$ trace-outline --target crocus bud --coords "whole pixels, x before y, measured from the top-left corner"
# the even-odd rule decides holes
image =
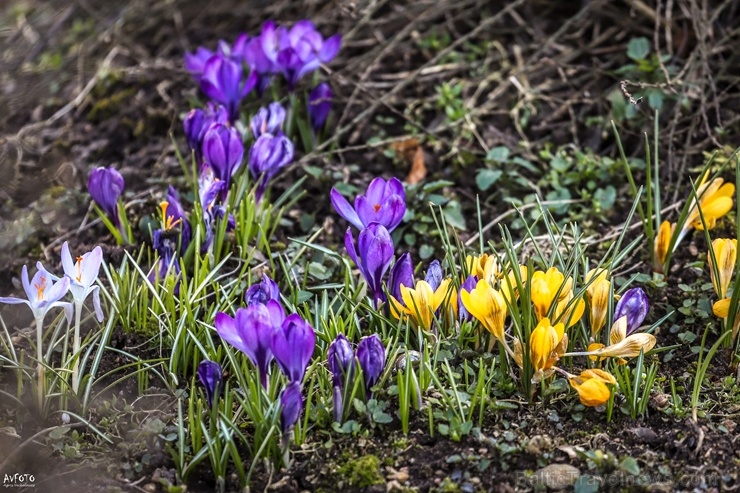
[[[185,215],[184,209],[179,200],[179,195],[173,186],[169,186],[166,198],[167,205],[165,213],[166,215],[165,219],[170,225],[179,224],[180,226],[181,238],[180,252],[184,252],[187,248],[190,242],[191,236],[191,227],[189,222]]]
[[[260,199],[267,187],[268,182],[281,170],[293,161],[294,153],[294,144],[281,132],[276,135],[264,133],[255,141],[250,150],[249,155],[249,169],[254,179],[259,181],[259,185],[257,191],[257,200]]]
[[[200,81],[201,88],[208,98],[225,106],[229,114],[230,121],[235,121],[238,117],[238,110],[241,100],[254,88],[258,81],[256,73],[252,72],[246,77],[241,63],[227,56],[216,54],[208,59],[203,67],[203,71]]]
[[[263,107],[259,109],[257,113],[250,122],[250,126],[255,139],[266,133],[275,135],[282,130],[282,125],[286,116],[285,110],[279,102],[272,102],[267,108]]]
[[[327,359],[330,370],[333,376],[333,386],[342,388],[345,382],[351,379],[354,368],[354,352],[349,342],[344,334],[338,334],[334,341],[331,343],[327,352]]]
[[[95,202],[106,214],[116,226],[120,226],[120,220],[118,212],[118,200],[124,189],[124,180],[121,174],[117,170],[112,167],[106,168],[102,167],[98,167],[91,170],[88,181],[88,191]]]
[[[279,330],[285,317],[284,312],[280,304],[274,301],[269,301],[266,305],[258,304],[251,305],[246,308],[239,308],[233,318],[222,312],[217,313],[215,319],[215,327],[220,337],[233,346],[247,355],[258,370],[263,387],[267,388],[267,376],[269,369],[269,365],[273,358],[272,343],[272,335]]]
[[[298,381],[293,381],[288,384],[282,392],[280,396],[281,412],[280,424],[282,433],[285,434],[290,431],[298,420],[303,409],[303,402],[301,385]]]
[[[308,99],[308,111],[312,126],[317,131],[323,127],[331,110],[333,95],[332,90],[329,84],[325,82],[320,82],[310,93]]]
[[[360,342],[357,349],[357,358],[363,373],[366,394],[368,398],[371,398],[371,389],[378,381],[385,367],[386,359],[385,349],[378,335],[373,333],[373,335],[364,337]]]
[[[627,316],[627,327],[626,334],[628,335],[634,332],[641,326],[647,315],[649,308],[649,302],[646,294],[643,289],[639,287],[628,289],[621,297],[616,306],[613,320],[616,321],[623,316]]]
[[[433,260],[430,264],[427,270],[425,281],[429,284],[433,291],[436,291],[441,284],[443,279],[443,272],[439,260]]]
[[[244,157],[244,147],[240,135],[236,129],[222,124],[214,124],[209,129],[204,136],[203,145],[203,155],[205,160],[212,168],[215,178],[226,183],[225,187],[228,192],[231,178],[241,165]]]
[[[205,134],[213,124],[218,123],[225,124],[229,122],[227,110],[222,106],[209,101],[204,109],[194,109],[190,111],[183,121],[183,126],[187,142],[190,148],[196,152],[197,161],[201,161],[201,155],[202,145]]]
[[[204,387],[209,407],[212,407],[213,400],[218,394],[223,375],[221,366],[215,362],[207,360],[203,360],[198,366],[197,373],[201,383]]]
[[[281,328],[272,334],[271,348],[275,359],[283,373],[292,381],[301,382],[314,350],[316,337],[313,327],[298,314],[290,314],[283,322]]]
[[[198,47],[196,51],[192,53],[189,52],[185,54],[184,63],[186,70],[198,81],[202,75],[205,65],[210,58],[215,54],[210,50],[204,47]]]
[[[402,300],[401,291],[401,286],[405,286],[411,288],[415,286],[414,275],[414,269],[410,253],[406,252],[398,259],[391,270],[388,283],[391,296],[400,302]]]
[[[462,301],[462,292],[470,293],[476,288],[478,281],[478,277],[470,274],[462,284],[460,290],[458,294],[458,319],[461,321],[469,321],[474,318],[464,305]]]
[[[358,243],[358,249],[355,251],[354,240],[350,227],[345,234],[345,246],[350,257],[360,270],[364,277],[376,306],[385,300],[385,295],[383,291],[383,278],[391,263],[394,251],[393,242],[386,228],[377,223],[372,223],[360,232]]]
[[[245,297],[245,301],[248,306],[256,303],[265,304],[270,300],[275,300],[279,302],[280,298],[280,292],[277,283],[268,276],[264,274],[260,282],[249,287],[246,292]]]
[[[386,182],[383,178],[375,178],[368,187],[365,194],[358,195],[355,200],[354,207],[333,187],[330,194],[331,203],[338,214],[354,226],[361,230],[373,222],[381,223],[389,232],[396,228],[403,218],[406,212],[405,193],[402,183],[396,178],[392,178]]]

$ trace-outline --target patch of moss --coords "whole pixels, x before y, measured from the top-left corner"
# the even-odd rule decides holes
[[[357,488],[364,488],[383,483],[384,480],[380,470],[381,460],[374,455],[367,455],[356,459],[348,460],[338,471],[347,485]]]
[[[128,102],[131,97],[135,94],[135,88],[128,88],[119,91],[106,98],[102,98],[95,102],[88,114],[88,119],[95,122],[98,122],[111,117],[118,113],[122,106]]]

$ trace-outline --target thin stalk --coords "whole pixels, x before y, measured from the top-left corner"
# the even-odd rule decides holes
[[[37,317],[36,320],[37,346],[37,377],[38,381],[37,392],[39,407],[40,411],[43,409],[44,393],[44,375],[43,354],[42,347],[43,317]]]
[[[73,392],[77,394],[79,386],[78,374],[79,372],[79,360],[78,353],[80,349],[80,331],[81,321],[82,301],[75,301],[75,327],[73,341],[73,351],[72,356],[74,360],[72,375],[72,384]]]

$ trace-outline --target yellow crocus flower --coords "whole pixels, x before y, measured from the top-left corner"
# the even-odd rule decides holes
[[[423,280],[417,281],[414,289],[401,284],[400,289],[403,303],[391,296],[390,297],[391,312],[393,316],[399,319],[407,316],[411,318],[417,326],[427,331],[431,330],[434,314],[442,304],[447,297],[450,279],[444,279],[436,291],[432,289],[431,285],[427,282]]]
[[[504,343],[504,323],[507,313],[507,307],[505,299],[501,292],[495,289],[484,279],[480,279],[474,289],[469,292],[462,290],[460,294],[463,305],[473,317],[480,321],[483,325],[495,338]]]
[[[590,283],[586,289],[586,296],[589,307],[589,321],[592,338],[596,339],[598,334],[605,324],[609,306],[609,296],[611,289],[611,282],[607,279],[608,273],[606,269],[592,269],[587,274],[585,278],[587,284]]]
[[[653,271],[663,273],[667,257],[671,239],[675,230],[676,224],[668,221],[663,221],[655,238],[654,251],[654,260]]]
[[[718,301],[714,303],[713,308],[713,312],[716,316],[724,319],[729,316],[729,312],[731,301],[731,297],[727,297]],[[739,330],[740,328],[740,314],[736,314],[732,330],[731,342],[733,346]]]
[[[624,338],[617,343],[613,343],[608,346],[597,349],[593,351],[589,351],[589,355],[595,356],[599,359],[610,357],[615,357],[624,360],[638,356],[641,350],[645,353],[649,352],[656,344],[656,339],[652,334],[640,333],[634,333]]]
[[[493,284],[500,270],[498,262],[495,255],[483,254],[479,256],[470,255],[466,256],[466,263],[467,269],[470,275],[474,275],[478,277],[478,279],[484,279],[491,284]]]
[[[537,326],[530,335],[530,359],[532,363],[534,371],[533,381],[536,382],[547,375],[547,371],[551,369],[560,356],[564,351],[562,343],[564,339],[567,348],[567,337],[565,334],[565,328],[563,323],[559,323],[554,326],[550,322],[549,318],[545,317],[539,322]]]
[[[535,271],[530,282],[531,299],[534,305],[536,315],[538,320],[541,320],[547,316],[553,302],[560,301],[567,297],[572,290],[572,278],[566,280],[563,274],[555,267],[552,267],[546,271]]]
[[[692,198],[692,205],[683,228],[685,231],[692,227],[698,230],[703,230],[703,226],[699,210],[700,209],[706,223],[707,229],[713,229],[717,220],[725,215],[732,209],[733,203],[732,196],[735,190],[734,184],[730,183],[724,183],[723,178],[716,178],[708,183],[706,181],[708,177],[708,171],[704,176],[695,196],[699,197],[699,204],[696,204],[696,200]]]
[[[725,298],[730,284],[737,257],[737,239],[725,239],[719,238],[712,242],[711,248],[717,261],[717,268],[719,275],[719,279],[715,279],[715,271],[713,264],[711,251],[707,256],[712,283],[719,298]]]
[[[574,297],[571,289],[566,295],[566,296],[558,301],[554,314],[554,318],[567,324],[567,327],[571,327],[577,323],[582,317],[585,311],[586,305],[585,301],[580,297],[574,304],[572,301]]]
[[[590,369],[582,372],[579,376],[571,375],[569,378],[569,383],[579,395],[581,403],[586,406],[593,407],[605,404],[611,396],[611,392],[607,384],[615,384],[616,380],[610,373],[597,369]]]

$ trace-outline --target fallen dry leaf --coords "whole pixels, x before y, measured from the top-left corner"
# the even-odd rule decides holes
[[[416,184],[423,180],[426,176],[427,170],[424,159],[424,153],[422,147],[418,147],[415,153],[412,164],[411,169],[407,176],[405,180],[408,184]]]

